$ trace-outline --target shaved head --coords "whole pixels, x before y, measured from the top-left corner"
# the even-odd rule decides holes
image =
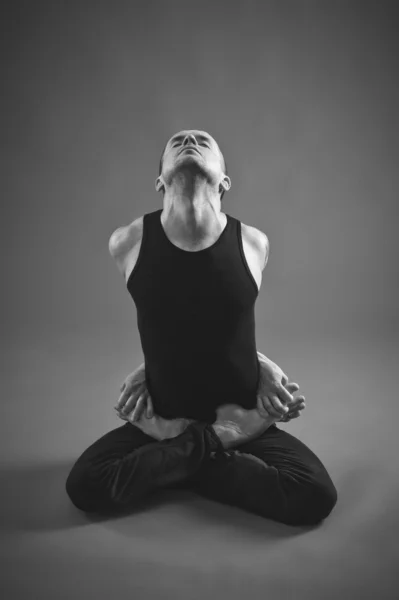
[[[189,135],[194,136],[198,144],[202,143],[211,147],[219,153],[221,168],[224,174],[228,175],[226,162],[222,152],[221,151],[219,146],[216,141],[211,135],[204,131],[198,130],[182,130],[171,137],[166,143],[164,147],[160,158],[158,175],[162,174],[164,156],[166,151],[175,146],[182,143],[185,138]],[[224,189],[221,193],[220,199],[222,199],[225,192]]]

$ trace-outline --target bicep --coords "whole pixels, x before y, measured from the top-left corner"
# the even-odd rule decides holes
[[[119,271],[124,274],[125,270],[125,266],[126,258],[131,248],[132,244],[131,236],[127,227],[121,227],[112,233],[109,239],[108,246],[109,252],[111,256],[115,261]]]
[[[126,231],[126,227],[121,227],[113,232],[109,239],[108,246],[109,252],[114,259],[116,259],[125,251],[127,239]]]
[[[266,267],[268,261],[270,248],[270,244],[267,236],[265,235],[267,234],[263,234],[264,237],[262,245],[262,249],[263,253],[264,261],[263,265],[262,270]]]
[[[262,272],[266,266],[269,256],[270,246],[268,238],[266,234],[260,230],[256,228],[251,226],[245,225],[245,233],[247,241],[250,243],[256,252],[258,257]]]

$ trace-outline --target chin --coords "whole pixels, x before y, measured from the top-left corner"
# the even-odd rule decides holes
[[[191,162],[195,162],[195,163],[199,162],[203,163],[204,162],[203,157],[198,153],[194,152],[186,153],[188,152],[184,152],[176,158],[175,165],[187,162],[189,163]]]
[[[175,172],[180,170],[187,169],[185,168],[195,171],[204,172],[202,173],[209,172],[207,168],[202,157],[198,154],[192,153],[194,154],[188,154],[178,157],[175,163],[174,168]]]

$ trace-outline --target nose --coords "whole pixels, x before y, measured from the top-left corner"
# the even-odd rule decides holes
[[[183,145],[197,145],[197,141],[194,135],[192,134],[187,134],[184,139],[183,141]]]

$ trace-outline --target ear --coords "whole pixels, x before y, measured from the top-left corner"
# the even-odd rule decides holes
[[[155,188],[157,192],[161,191],[163,187],[164,190],[164,184],[162,179],[160,175],[155,181]]]
[[[231,187],[231,180],[229,176],[225,175],[220,183],[220,192],[224,191],[228,191]]]

